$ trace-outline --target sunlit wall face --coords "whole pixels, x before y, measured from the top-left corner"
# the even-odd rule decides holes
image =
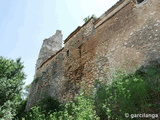
[[[57,29],[62,30],[63,36],[63,40],[73,31],[79,26],[80,26],[84,23],[83,19],[89,15],[95,14],[98,18],[101,15],[114,4],[118,1],[116,0],[109,0],[111,1],[103,0],[99,1],[99,0],[61,0],[17,0],[10,1],[6,0],[1,0],[0,3],[0,55],[9,58],[15,59],[21,57],[24,62],[25,70],[24,70],[27,75],[26,84],[28,84],[32,82],[35,70],[35,66],[39,51],[41,47],[42,43],[45,38],[48,38],[54,34]]]

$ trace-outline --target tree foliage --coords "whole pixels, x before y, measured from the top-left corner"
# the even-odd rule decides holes
[[[0,118],[9,120],[13,118],[13,117],[16,113],[16,110],[20,104],[22,92],[22,89],[24,84],[23,80],[25,79],[25,75],[23,71],[24,66],[23,65],[20,58],[16,60],[8,59],[5,58],[1,56],[0,59]]]
[[[27,99],[25,100],[22,99],[23,95],[25,95],[22,91],[23,79],[25,78],[25,74],[23,72],[23,66],[19,59],[15,60],[17,61],[6,59],[0,56],[0,119],[5,120],[36,120],[96,120],[109,120],[114,119],[123,120],[133,118],[140,119],[130,115],[134,114],[143,113],[155,114],[155,116],[149,117],[153,119],[159,117],[155,113],[159,113],[160,88],[160,64],[156,63],[150,66],[143,67],[136,71],[132,74],[129,74],[123,70],[114,70],[112,74],[105,79],[100,81],[98,79],[93,86],[89,86],[91,87],[89,95],[85,89],[79,91],[79,95],[72,101],[66,103],[60,104],[57,100],[52,97],[48,96],[44,96],[44,98],[38,101],[37,99],[37,105],[33,107],[27,112],[24,111],[26,105]],[[25,87],[26,97],[31,86],[29,85]]]
[[[32,108],[28,115],[23,118],[28,120],[34,120],[37,118],[40,120],[68,120],[119,120],[138,119],[142,119],[132,115],[137,114],[143,113],[152,114],[154,115],[147,117],[153,119],[158,118],[158,114],[154,114],[159,112],[160,89],[160,65],[158,64],[156,65],[148,66],[145,68],[137,70],[134,74],[129,74],[123,70],[115,70],[110,76],[105,79],[100,81],[98,79],[92,87],[91,85],[91,94],[86,94],[85,90],[80,90],[80,94],[76,97],[74,101],[71,101],[60,107],[63,109],[59,109],[52,111],[46,111],[51,109],[46,106],[43,110],[41,106],[36,106]],[[46,104],[50,105],[55,103],[55,101],[46,102],[46,100],[41,102],[41,105],[46,105]],[[144,118],[145,120],[145,115]]]

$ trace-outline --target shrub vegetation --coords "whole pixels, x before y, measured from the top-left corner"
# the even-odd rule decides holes
[[[116,120],[114,119],[121,120],[126,120],[130,119],[125,117],[125,113],[133,114],[146,113],[154,114],[157,113],[157,115],[159,110],[160,90],[160,69],[159,64],[153,64],[155,65],[145,67],[138,70],[133,74],[128,74],[123,70],[116,70],[116,71],[112,77],[104,79],[103,81],[96,80],[95,85],[90,87],[95,88],[90,92],[93,94],[87,95],[85,94],[85,90],[81,90],[80,94],[76,97],[74,101],[69,102],[64,105],[58,104],[61,106],[55,108],[52,106],[55,109],[47,108],[43,109],[40,105],[32,108],[30,112],[27,113],[28,115],[27,119],[30,120],[37,118],[40,120],[81,120]],[[41,105],[45,103],[46,104],[52,104],[52,102],[47,103],[46,100],[45,102],[41,102]],[[54,100],[53,103],[55,102]],[[25,118],[26,120],[26,115]],[[136,118],[139,119],[141,118]]]

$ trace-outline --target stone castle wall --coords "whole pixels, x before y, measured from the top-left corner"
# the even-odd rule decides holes
[[[141,67],[146,65],[153,61],[157,61],[160,62],[160,0],[144,0],[144,2],[137,4],[132,0],[120,0],[118,3],[105,13],[97,20],[91,19],[86,23],[82,26],[77,28],[65,41],[65,46],[55,54],[43,63],[37,70],[35,74],[35,79],[32,83],[30,94],[26,109],[28,109],[35,104],[45,94],[56,98],[61,102],[72,99],[78,93],[78,89],[82,87],[80,83],[84,80],[86,88],[89,84],[93,84],[96,79],[103,79],[107,76],[109,68],[125,68],[127,71],[132,72],[132,68],[135,66]]]
[[[54,35],[47,39],[43,40],[43,43],[41,49],[39,53],[38,59],[36,65],[36,70],[40,68],[45,61],[46,61],[58,51],[62,48],[62,36],[64,35],[62,35],[60,30],[57,30],[55,34],[56,35]]]

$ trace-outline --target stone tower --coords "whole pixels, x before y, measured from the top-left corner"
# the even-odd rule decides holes
[[[39,53],[38,59],[36,65],[36,70],[49,58],[62,48],[62,38],[63,36],[60,30],[57,30],[55,34],[49,38],[48,39],[44,39],[41,49]]]

